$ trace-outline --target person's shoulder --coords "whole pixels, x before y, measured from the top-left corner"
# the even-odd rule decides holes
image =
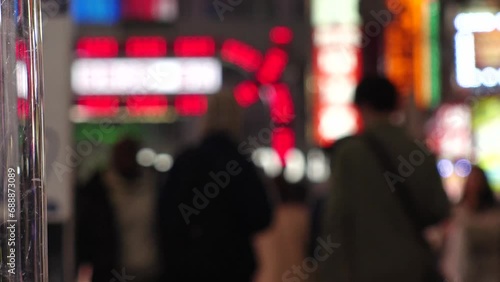
[[[338,156],[345,153],[355,152],[360,150],[365,147],[365,144],[362,136],[360,135],[352,135],[354,136],[349,136],[342,138],[338,140],[329,148],[327,150],[331,156]]]

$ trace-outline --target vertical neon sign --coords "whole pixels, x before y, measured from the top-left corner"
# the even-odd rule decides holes
[[[355,88],[359,80],[361,71],[361,52],[362,36],[360,28],[361,19],[358,10],[359,0],[344,1],[340,0],[314,0],[312,4],[313,38],[313,82],[314,86],[313,111],[313,133],[315,142],[320,146],[325,147],[330,145],[339,139],[357,132],[360,127],[359,119],[356,111],[352,104]]]
[[[409,0],[399,1],[400,10],[396,11],[390,11],[394,13],[393,21],[387,27],[385,33],[385,70],[387,75],[398,87],[401,93],[407,96],[414,93],[416,105],[422,108],[434,107],[438,105],[440,100],[441,85],[440,70],[440,42],[439,29],[440,9],[439,2],[435,0],[417,1]],[[387,0],[387,6],[390,7],[395,0]]]

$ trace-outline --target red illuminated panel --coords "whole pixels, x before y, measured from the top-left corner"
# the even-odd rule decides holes
[[[128,97],[126,102],[128,111],[131,116],[159,116],[163,115],[167,112],[168,106],[168,102],[167,97],[163,96],[146,96],[140,95],[142,96],[134,96]]]
[[[81,97],[77,100],[81,110],[83,110],[86,115],[94,116],[98,117],[105,116],[113,116],[117,114],[119,110],[119,97],[113,96],[89,96],[85,97]]]
[[[262,53],[249,45],[234,39],[227,39],[223,44],[221,51],[221,56],[224,61],[234,64],[249,72],[255,72],[261,66],[263,58]]]
[[[289,89],[285,84],[278,84],[273,86],[273,91],[271,93],[270,101],[271,115],[273,122],[283,124],[289,123],[293,120],[295,116],[294,105]]]
[[[29,115],[30,109],[28,101],[26,99],[18,98],[17,103],[18,117],[21,119],[26,119]]]
[[[122,14],[124,19],[128,20],[148,22],[154,21],[155,22],[170,22],[176,19],[178,15],[178,0],[122,0]]]
[[[77,43],[76,51],[78,57],[93,58],[109,58],[118,56],[119,46],[118,42],[115,38],[109,37],[86,37],[80,39]]]
[[[182,95],[176,97],[175,102],[175,108],[179,115],[186,116],[199,116],[203,115],[207,112],[208,106],[208,100],[206,96],[200,95]]]
[[[259,90],[256,84],[252,82],[248,81],[244,81],[237,85],[234,91],[234,93],[235,99],[240,106],[244,107],[248,107],[252,105],[258,101],[259,99]]]
[[[279,156],[283,164],[285,164],[285,156],[287,152],[295,147],[295,135],[292,129],[287,127],[278,128],[274,129],[273,133],[272,142],[272,146]]]
[[[126,55],[129,57],[161,57],[166,56],[167,52],[167,43],[165,39],[161,37],[132,37],[127,40],[126,45]]]
[[[178,37],[174,43],[174,51],[176,56],[181,57],[209,57],[215,55],[215,42],[212,37],[204,36],[186,36],[186,37]]]
[[[272,43],[283,45],[290,44],[293,39],[293,33],[291,29],[287,27],[279,26],[274,28],[273,28],[270,33],[270,39]]]
[[[125,19],[133,20],[150,21],[154,20],[153,5],[154,0],[122,0],[122,12]]]
[[[271,48],[266,54],[262,66],[257,73],[257,79],[260,83],[265,84],[273,83],[278,81],[281,77],[284,70],[288,62],[288,56],[286,52],[278,48]]]

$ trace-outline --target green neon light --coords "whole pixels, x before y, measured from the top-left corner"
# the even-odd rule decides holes
[[[441,93],[442,89],[441,82],[441,66],[440,35],[440,6],[439,1],[432,1],[430,4],[430,46],[430,51],[431,67],[430,65],[431,93],[430,106],[433,108],[439,105],[441,98]]]

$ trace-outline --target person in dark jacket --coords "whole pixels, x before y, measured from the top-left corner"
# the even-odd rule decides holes
[[[111,165],[106,170],[96,172],[89,182],[78,188],[76,198],[76,246],[78,268],[91,270],[92,282],[98,282],[121,281],[126,278],[133,278],[138,282],[148,282],[157,281],[157,265],[155,227],[154,205],[155,190],[154,179],[148,172],[140,169],[135,159],[139,148],[138,142],[129,138],[125,138],[116,144],[113,149]]]
[[[357,87],[355,95],[355,103],[361,114],[365,128],[362,135],[348,138],[337,145],[332,158],[332,174],[330,182],[330,190],[323,214],[322,239],[340,247],[333,252],[320,254],[316,257],[321,261],[317,282],[401,282],[427,282],[442,281],[437,268],[436,258],[429,246],[424,234],[429,227],[442,223],[448,218],[450,205],[437,170],[436,159],[422,143],[409,137],[403,129],[391,122],[391,116],[399,108],[399,95],[394,85],[387,78],[375,76],[364,78]]]
[[[251,281],[257,266],[252,243],[253,235],[269,226],[271,219],[271,210],[266,191],[253,165],[240,153],[236,142],[240,125],[240,112],[232,97],[217,93],[209,102],[209,109],[206,118],[204,137],[199,146],[186,150],[177,157],[165,185],[160,191],[159,202],[160,241],[163,260],[164,277],[162,281],[186,282],[205,281],[236,281],[240,282]]]

